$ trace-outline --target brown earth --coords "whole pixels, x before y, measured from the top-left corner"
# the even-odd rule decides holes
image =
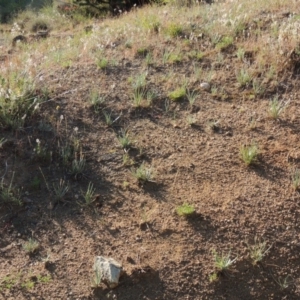
[[[200,93],[192,109],[186,99],[175,103],[167,99],[168,91],[163,89],[156,77],[169,71],[170,66],[156,65],[146,67],[140,57],[125,58],[121,63],[103,70],[88,62],[67,68],[45,72],[39,88],[48,87],[51,91],[48,101],[41,105],[39,114],[32,117],[21,131],[2,130],[1,135],[8,140],[1,149],[1,176],[9,183],[14,173],[13,184],[20,187],[23,203],[21,208],[1,205],[0,210],[0,299],[213,299],[299,299],[300,261],[299,193],[294,191],[291,181],[291,170],[300,165],[299,134],[300,130],[298,74],[289,72],[289,80],[282,78],[274,90],[270,81],[268,94],[248,100],[249,90],[238,88],[233,70],[224,67],[235,59],[229,52],[214,82],[226,82],[226,98],[219,97],[199,89],[200,82],[194,82],[193,89]],[[110,290],[104,285],[96,289],[91,287],[93,261],[96,255],[112,257],[123,264],[124,273],[117,288]],[[128,77],[147,71],[147,87],[158,95],[150,107],[134,108],[130,98]],[[87,165],[82,176],[71,176],[62,163],[59,152],[63,146],[78,141]],[[210,283],[209,276],[215,272],[212,250],[225,254],[231,252],[231,258],[239,257],[227,273],[220,273],[218,280]],[[253,141],[258,145],[260,151],[258,163],[247,168],[239,156],[240,147]],[[249,253],[248,243],[253,244],[256,237],[271,247],[261,263],[253,265]],[[155,182],[138,183],[129,171],[144,162],[156,171]],[[127,128],[134,146],[127,152],[134,162],[134,166],[124,166],[122,159],[124,152],[116,138],[122,129]],[[280,119],[272,120],[268,116],[269,100],[274,93],[280,95],[280,99],[290,102]],[[52,188],[61,178],[68,182],[70,188],[65,198],[60,202],[54,201]],[[90,91],[95,90],[108,96],[104,105],[97,112],[88,102]],[[98,192],[92,206],[84,206],[81,191],[86,189],[90,181]],[[174,209],[185,202],[195,206],[196,214],[188,218],[179,217]],[[189,60],[171,66],[175,74],[191,76],[193,67]],[[41,160],[35,156],[36,138],[52,154],[51,159]],[[40,249],[32,255],[27,255],[22,246],[31,237],[39,241]],[[108,128],[101,109],[111,113],[115,122]],[[194,126],[188,126],[186,119],[189,114],[198,119]],[[220,121],[214,130],[207,125],[213,120]],[[211,62],[207,60],[196,63],[204,68]],[[50,280],[43,283],[39,276],[50,276]],[[34,282],[34,288],[25,287],[27,282]],[[288,287],[279,286],[286,278]]]

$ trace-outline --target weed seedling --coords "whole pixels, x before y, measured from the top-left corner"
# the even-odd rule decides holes
[[[87,205],[87,206],[93,203],[95,199],[95,190],[92,183],[90,182],[87,189],[85,193],[82,193],[85,201],[85,205]]]
[[[186,87],[184,86],[181,87],[173,91],[168,95],[171,100],[174,101],[178,101],[182,99],[186,96]]]
[[[107,68],[108,64],[108,60],[104,58],[99,58],[101,59],[97,59],[96,63],[98,68],[102,69],[102,70]]]
[[[269,114],[271,118],[275,120],[279,118],[280,114],[284,111],[287,105],[287,103],[283,103],[283,101],[278,101],[278,96],[277,96],[272,100],[271,101],[269,107]]]
[[[14,177],[14,173],[13,173],[11,181],[8,187],[5,186],[4,183],[3,179],[2,179],[0,187],[0,202],[8,204],[21,206],[22,204],[22,202],[19,195],[19,191],[15,189],[12,185],[12,184]]]
[[[289,278],[292,276],[288,275],[284,278],[279,277],[276,281],[275,277],[274,280],[279,286],[282,291],[286,289],[292,284],[293,284],[293,282],[292,277],[289,281]]]
[[[216,268],[217,272],[222,273],[224,274],[233,264],[238,258],[239,257],[237,257],[233,259],[230,258],[231,254],[231,252],[230,252],[226,254],[219,254],[214,250],[212,251],[213,255],[214,263],[214,267]]]
[[[191,126],[195,124],[197,120],[195,116],[191,115],[188,115],[187,118],[187,122],[189,126]]]
[[[293,187],[295,191],[299,190],[300,186],[300,171],[299,169],[295,169],[292,173],[292,181]]]
[[[254,244],[255,245],[249,245],[248,243],[248,247],[249,253],[254,265],[260,263],[269,251],[271,249],[272,245],[268,247],[267,248],[267,244],[265,241],[261,242],[255,237]]]
[[[96,288],[99,287],[102,281],[102,276],[103,278],[101,270],[95,262],[94,269],[94,274],[92,278],[92,287]]]
[[[173,38],[175,38],[183,34],[183,28],[179,25],[176,23],[172,23],[166,28],[165,32],[166,30],[167,35],[168,35]]]
[[[23,244],[23,249],[24,249],[26,253],[31,254],[32,254],[37,251],[40,245],[39,242],[31,238],[28,241]]]
[[[194,214],[195,210],[194,206],[190,205],[186,203],[182,205],[177,207],[176,210],[177,214],[180,216],[188,217],[189,216],[193,214]]]
[[[85,160],[83,155],[81,154],[80,153],[80,157],[78,160],[76,156],[72,163],[71,167],[70,174],[74,176],[75,179],[78,179],[79,176],[83,175],[84,170],[86,165],[86,160]]]
[[[197,100],[198,94],[194,91],[190,91],[188,88],[186,91],[186,95],[185,95],[188,100],[191,107],[194,105],[196,98]]]
[[[113,124],[113,120],[111,116],[112,116],[112,115],[111,111],[110,113],[108,113],[105,111],[103,111],[103,114],[105,118],[105,122],[107,126],[111,126]]]
[[[238,82],[240,86],[241,87],[245,87],[249,85],[252,79],[252,78],[248,71],[244,69],[241,69],[240,71],[236,73],[236,77]]]
[[[123,165],[126,166],[130,166],[134,165],[134,160],[130,157],[128,153],[125,153],[123,156]]]
[[[118,138],[118,140],[123,149],[126,149],[130,148],[131,144],[131,139],[130,141],[129,135],[127,130],[121,129],[121,133]]]
[[[259,151],[258,152],[258,148],[256,144],[252,144],[248,146],[241,146],[240,149],[240,156],[243,161],[246,165],[247,166],[254,164],[257,160]]]
[[[154,172],[153,172],[152,168],[148,168],[143,164],[141,164],[138,168],[134,170],[133,168],[131,171],[132,175],[140,182],[156,182],[154,181],[153,180],[154,176]]]
[[[104,96],[100,96],[98,92],[94,90],[93,90],[90,95],[90,96],[89,100],[92,107],[93,107],[94,111],[98,113],[100,108],[102,107],[106,100],[106,97]]]
[[[62,201],[64,197],[65,196],[69,189],[69,185],[65,183],[66,182],[62,179],[61,178],[58,184],[53,184],[54,195],[56,200],[58,201]]]

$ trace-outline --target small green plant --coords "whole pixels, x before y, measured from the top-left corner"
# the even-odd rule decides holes
[[[257,239],[257,237],[255,237],[253,246],[248,244],[248,248],[250,257],[252,260],[254,265],[260,263],[269,251],[271,249],[272,245],[268,247],[267,248],[267,243],[264,241],[262,242]]]
[[[26,281],[22,283],[21,282],[21,287],[29,290],[33,288],[34,288],[35,284],[35,282],[31,280],[27,280],[29,281]]]
[[[138,75],[133,78],[131,77],[129,78],[129,82],[131,82],[133,90],[135,91],[139,90],[143,90],[146,86],[146,81],[147,73],[143,73]]]
[[[141,23],[142,27],[149,31],[154,33],[158,33],[159,32],[160,24],[158,17],[155,15],[148,15],[142,19]]]
[[[182,61],[182,56],[181,54],[171,53],[170,54],[168,58],[168,62],[172,64],[174,64],[178,63]]]
[[[238,82],[241,88],[242,87],[247,87],[251,82],[252,78],[248,71],[246,69],[242,69],[236,73],[236,77]]]
[[[216,48],[221,51],[227,49],[229,46],[233,45],[233,37],[229,36],[227,36],[223,37],[216,45]]]
[[[280,277],[277,279],[274,278],[274,280],[279,286],[282,291],[287,289],[292,283],[293,285],[293,280],[291,276],[289,275],[285,276],[287,277],[282,278]]]
[[[20,206],[22,205],[22,202],[20,198],[19,191],[14,188],[12,184],[13,183],[14,175],[16,173],[13,173],[11,180],[11,181],[8,187],[4,185],[4,179],[3,177],[1,182],[0,189],[0,204],[2,201],[2,203]]]
[[[79,159],[76,156],[72,163],[70,171],[70,174],[76,179],[80,178],[78,177],[82,175],[83,175],[85,168],[86,164],[86,160],[85,160],[83,155],[80,152]]]
[[[212,86],[211,88],[211,92],[212,96],[217,96],[219,91],[218,92],[218,87],[216,86]]]
[[[261,95],[265,92],[265,88],[262,83],[260,83],[257,79],[253,79],[252,82],[252,88],[255,95]]]
[[[123,165],[126,166],[130,166],[134,165],[134,160],[130,157],[128,153],[125,153],[123,156]]]
[[[36,144],[37,142],[35,149],[34,147],[34,152],[36,156],[39,160],[47,160],[51,159],[51,152],[48,152],[46,147],[45,147],[41,145],[41,141],[38,139],[36,139]]]
[[[214,266],[216,269],[218,273],[223,273],[227,271],[235,262],[238,258],[239,257],[236,257],[233,259],[230,258],[231,254],[231,252],[230,252],[226,254],[223,253],[219,254],[214,250],[212,250],[213,257],[214,261]]]
[[[146,65],[149,66],[153,64],[153,57],[151,53],[147,53],[146,57],[145,58]]]
[[[130,141],[129,135],[127,130],[121,129],[121,132],[118,138],[118,140],[123,149],[127,149],[130,148],[131,144],[131,139]]]
[[[192,126],[193,125],[196,123],[197,119],[194,115],[188,115],[187,117],[187,121],[188,125]]]
[[[250,144],[252,145],[245,146],[241,146],[240,149],[240,156],[244,163],[248,166],[253,164],[257,161],[259,150],[258,152],[258,148],[256,144]]]
[[[220,127],[220,121],[218,120],[209,120],[207,123],[207,125],[208,129],[214,132],[218,131]]]
[[[90,93],[90,97],[89,100],[95,112],[99,112],[99,109],[102,107],[106,100],[106,96],[102,96],[95,90],[94,90]]]
[[[177,214],[180,216],[188,217],[189,216],[193,214],[194,214],[195,210],[194,206],[190,205],[186,203],[182,205],[177,207],[176,210]]]
[[[278,119],[280,115],[285,109],[287,105],[288,104],[283,102],[278,100],[278,96],[277,96],[272,100],[270,101],[269,108],[269,114],[272,119]]]
[[[24,249],[26,253],[31,254],[32,254],[37,251],[40,246],[39,242],[34,239],[30,238],[28,241],[23,244],[23,249]]]
[[[244,61],[245,57],[245,50],[242,48],[238,48],[237,52],[236,53],[238,60],[243,61]]]
[[[54,195],[56,200],[58,201],[62,201],[69,189],[69,185],[62,179],[61,178],[58,184],[53,184]]]
[[[102,272],[99,266],[95,262],[94,267],[94,273],[92,279],[92,287],[96,287],[95,288],[99,287],[102,281],[103,276],[102,273]]]
[[[136,169],[132,169],[131,172],[134,177],[140,182],[156,182],[152,180],[155,178],[154,177],[154,173],[152,168],[147,168],[143,163]]]
[[[103,111],[104,119],[105,117],[105,122],[107,126],[111,126],[113,124],[112,113],[112,112],[109,113],[105,111]]]
[[[92,183],[90,181],[87,189],[85,193],[83,191],[82,193],[85,201],[85,205],[87,205],[87,206],[92,204],[95,200],[95,192],[96,190],[94,188]]]
[[[60,147],[60,154],[62,161],[63,165],[66,166],[68,165],[71,160],[73,156],[73,148],[67,142],[67,144]]]
[[[218,273],[215,272],[209,275],[209,280],[211,283],[217,281],[218,279]]]
[[[97,58],[96,64],[98,68],[102,69],[102,70],[107,68],[108,64],[108,60],[104,58],[99,58],[98,60]]]
[[[21,275],[21,274],[16,275],[18,276],[14,276],[10,275],[6,276],[0,280],[0,291],[2,291],[2,289],[6,289],[9,290],[15,286],[19,280]]]
[[[136,52],[136,55],[139,57],[147,57],[145,56],[151,52],[148,51],[150,50],[144,47],[140,47],[142,48],[138,48]]]
[[[194,51],[191,53],[191,57],[197,60],[198,61],[202,61],[205,55],[205,53],[201,52],[194,52]]]
[[[51,281],[51,276],[49,275],[41,276],[43,275],[38,275],[37,277],[37,281],[41,283],[47,283]]]
[[[178,25],[180,24],[174,23],[172,23],[168,25],[165,30],[166,34],[173,38],[175,38],[183,34],[183,30],[182,26]]]
[[[295,169],[295,171],[294,169],[291,176],[292,178],[292,184],[295,191],[299,190],[300,186],[300,171],[299,169]]]
[[[143,103],[145,99],[146,93],[144,89],[136,89],[138,90],[134,90],[132,98],[133,104],[134,107],[138,108],[143,106]]]
[[[187,87],[183,86],[179,88],[178,88],[170,93],[169,93],[168,97],[173,101],[178,101],[182,99],[186,96],[186,88]]]
[[[196,91],[192,91],[188,89],[186,89],[186,95],[185,95],[188,100],[191,107],[194,105],[196,98],[197,100],[198,94]]]

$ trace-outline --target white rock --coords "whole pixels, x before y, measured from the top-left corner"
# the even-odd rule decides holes
[[[201,84],[200,82],[200,88],[206,91],[209,91],[211,87],[210,88],[210,84],[206,82],[202,82]]]
[[[121,274],[122,270],[122,265],[113,259],[111,258],[107,258],[100,256],[96,256],[95,259],[94,267],[94,271],[101,274],[101,280],[108,284],[109,288],[113,288],[117,286],[119,282],[119,278]]]

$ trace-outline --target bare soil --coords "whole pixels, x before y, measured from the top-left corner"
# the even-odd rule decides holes
[[[200,94],[192,108],[186,99],[174,103],[168,100],[168,93],[156,78],[172,69],[177,74],[192,74],[192,64],[188,60],[177,64],[145,66],[142,57],[131,57],[102,71],[94,63],[88,62],[57,70],[45,71],[39,88],[47,87],[51,91],[48,101],[41,105],[39,114],[32,117],[20,131],[1,130],[1,134],[7,141],[0,150],[2,178],[9,184],[14,172],[13,185],[20,189],[23,203],[22,207],[0,205],[0,299],[7,299],[224,299],[299,299],[300,261],[299,193],[292,188],[291,171],[300,164],[299,136],[300,130],[298,74],[290,72],[274,90],[270,81],[268,94],[248,100],[249,90],[237,87],[234,71],[225,67],[234,59],[231,53],[225,53],[224,64],[214,81],[226,83],[226,98],[199,89],[200,82],[195,82],[193,88]],[[94,289],[91,282],[93,261],[96,255],[111,257],[122,263],[124,270],[119,286],[111,291],[104,285]],[[147,86],[158,95],[150,107],[136,108],[131,104],[129,77],[148,71]],[[79,176],[72,176],[63,165],[59,152],[62,146],[78,140],[86,162],[85,171]],[[209,276],[215,272],[212,250],[239,258],[234,265],[214,282],[210,282]],[[240,158],[239,148],[254,141],[260,149],[258,162],[248,168]],[[272,247],[259,264],[253,265],[249,253],[248,244],[253,244],[256,237]],[[269,118],[269,98],[277,93],[283,101],[291,101],[278,120]],[[138,183],[130,172],[142,163],[156,171],[155,182]],[[127,129],[134,145],[126,152],[135,163],[131,166],[124,166],[123,157],[125,153],[117,139],[121,129]],[[61,179],[69,183],[69,191],[61,202],[55,201],[52,187]],[[90,92],[94,89],[107,96],[105,104],[98,111],[89,104]],[[97,194],[92,206],[85,206],[82,195],[89,183],[93,183]],[[184,202],[195,206],[196,213],[188,218],[177,216],[175,209]],[[33,255],[27,255],[22,245],[32,237],[40,242],[40,248]],[[36,138],[52,154],[51,159],[40,159],[35,156]],[[114,123],[109,127],[105,122],[103,111],[111,112]],[[194,115],[198,119],[194,126],[187,125],[187,115]],[[207,59],[196,63],[205,67],[212,62]],[[218,121],[216,128],[210,128],[209,122]],[[288,282],[287,288],[281,285],[286,278]],[[25,285],[29,282],[35,282],[32,288]],[[46,283],[40,277],[51,277]]]

